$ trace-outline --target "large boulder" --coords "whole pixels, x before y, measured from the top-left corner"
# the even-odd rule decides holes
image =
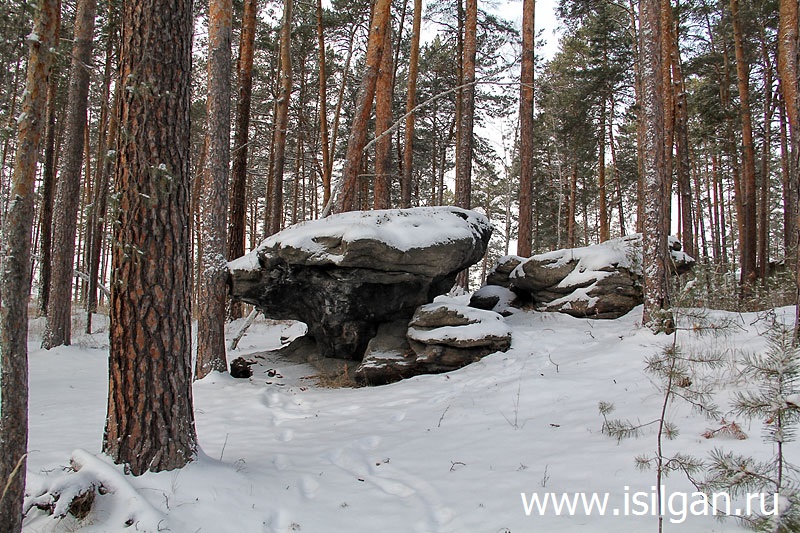
[[[572,249],[564,249],[537,255],[527,259],[511,256],[502,259],[487,278],[487,284],[505,288],[516,294],[518,304],[531,306],[537,310],[563,312],[577,317],[598,318],[614,318],[624,315],[642,302],[642,267],[641,234],[633,235],[610,240],[596,245]],[[681,251],[680,241],[670,237],[671,272],[681,274],[691,270],[695,260]],[[490,308],[494,301],[486,297],[487,291],[482,289],[476,293],[471,304],[479,308]]]
[[[492,353],[509,350],[511,342],[511,332],[501,315],[494,312],[482,310],[451,302],[437,302],[424,305],[417,309],[410,322],[399,321],[381,325],[376,336],[370,342],[363,360],[355,373],[356,380],[371,385],[383,384],[420,374],[433,374],[452,371],[472,363]]]
[[[436,207],[340,213],[327,218],[298,224],[268,238],[254,251],[228,264],[230,293],[233,298],[253,304],[270,318],[299,320],[306,323],[323,356],[361,360],[367,345],[381,324],[403,319],[409,320],[417,308],[453,287],[457,273],[480,260],[484,255],[491,232],[490,222],[480,213],[453,207]]]

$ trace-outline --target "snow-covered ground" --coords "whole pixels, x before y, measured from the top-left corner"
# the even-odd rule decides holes
[[[646,422],[658,417],[662,398],[651,376],[644,372],[644,359],[672,340],[639,327],[641,307],[617,320],[593,321],[557,314],[520,312],[506,319],[514,335],[511,348],[453,373],[418,377],[377,388],[321,388],[310,366],[261,357],[250,380],[215,374],[193,385],[200,458],[182,470],[127,478],[135,490],[98,496],[91,514],[81,524],[69,517],[58,522],[33,509],[25,521],[25,531],[121,532],[145,529],[145,522],[124,526],[130,510],[147,508],[161,530],[184,533],[273,532],[334,533],[656,531],[656,516],[624,516],[643,509],[632,501],[650,501],[656,473],[636,470],[634,457],[656,452],[655,431],[618,442],[603,433],[598,401],[613,402],[617,418]],[[28,486],[32,490],[61,473],[76,448],[99,457],[106,410],[108,344],[105,331],[74,338],[75,346],[39,350],[41,323],[33,320],[30,344],[30,432]],[[762,441],[760,421],[737,420],[751,437],[742,441],[703,438],[702,432],[719,426],[678,401],[669,407],[668,416],[681,430],[676,440],[666,442],[665,453],[685,452],[704,458],[715,446],[767,457],[773,448]],[[685,349],[717,349],[733,359],[738,351],[762,351],[767,323],[761,315],[711,312],[712,318],[734,320],[729,336],[698,336],[683,330],[677,335]],[[534,492],[542,501],[546,494],[609,494],[605,516],[579,508],[574,516],[532,506]],[[292,336],[288,325],[260,320],[228,358],[255,355],[280,345],[280,335]],[[664,529],[697,532],[743,530],[737,521],[687,515],[681,524],[681,499],[675,497]],[[718,370],[719,398],[723,411],[737,371],[732,363]],[[695,491],[686,478],[676,473],[665,482],[668,495]],[[778,309],[788,321],[794,309]],[[796,445],[790,444],[787,452],[796,459]]]

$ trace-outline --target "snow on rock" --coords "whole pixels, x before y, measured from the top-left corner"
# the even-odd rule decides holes
[[[421,374],[433,374],[452,371],[479,360],[489,354],[508,350],[511,343],[511,331],[502,316],[495,312],[477,309],[441,297],[436,302],[419,307],[407,326],[400,322],[381,326],[376,336],[370,343],[362,363],[356,371],[356,377],[364,383],[373,384],[386,383]]]
[[[454,207],[430,207],[342,213],[323,219],[297,224],[265,240],[256,250],[228,264],[231,297],[256,305],[269,318],[299,320],[306,323],[323,356],[360,360],[380,324],[400,319],[409,320],[416,308],[451,290],[457,273],[480,260],[484,255],[492,229],[488,219],[479,213]]]
[[[266,239],[254,251],[229,263],[230,271],[257,269],[279,258],[287,263],[314,266],[334,265],[339,267],[366,268],[429,274],[435,275],[458,267],[467,260],[477,262],[483,254],[478,244],[491,234],[491,225],[486,217],[476,212],[450,206],[344,212],[322,219],[298,223]],[[423,250],[450,249],[452,255],[424,254]],[[381,255],[373,255],[377,250]]]
[[[615,318],[623,315],[642,302],[641,282],[642,278],[641,233],[613,239],[598,244],[574,249],[563,249],[536,255],[528,259],[511,256],[502,258],[487,278],[487,284],[510,288],[524,305],[529,304],[540,311],[557,311],[580,317],[605,318]],[[693,259],[680,250],[680,242],[671,236],[670,245],[673,272],[684,273],[694,265]],[[479,302],[474,302],[475,307],[485,307]]]

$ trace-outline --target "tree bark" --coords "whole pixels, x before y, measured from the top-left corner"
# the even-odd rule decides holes
[[[203,250],[199,282],[197,353],[195,377],[201,379],[213,371],[225,372],[227,367],[224,331],[227,288],[226,245],[227,200],[230,153],[230,95],[232,4],[231,0],[211,0],[209,4],[209,46],[207,113],[208,154],[204,173],[200,204],[201,224],[200,242]]]
[[[36,167],[44,124],[49,74],[53,63],[60,6],[58,0],[42,0],[38,5],[33,30],[29,39],[29,53],[26,88],[18,121],[17,148],[10,193],[11,199],[8,212],[3,222],[2,249],[0,261],[0,482],[3,486],[3,497],[0,501],[0,522],[5,532],[16,533],[21,531],[23,497],[25,484],[28,435],[28,307],[31,285],[30,255],[34,208]]]
[[[358,182],[362,164],[363,150],[366,144],[367,125],[375,94],[380,63],[382,57],[385,40],[385,35],[390,22],[390,0],[376,0],[371,24],[363,77],[356,101],[353,121],[349,138],[343,175],[342,191],[337,203],[338,211],[350,211],[357,208],[356,200],[358,192]]]
[[[108,32],[115,37],[110,38],[107,47],[105,71],[108,78],[104,87],[104,106],[101,118],[101,127],[100,138],[98,142],[98,156],[92,214],[89,222],[91,234],[88,272],[89,278],[86,332],[91,334],[92,322],[92,314],[97,311],[98,295],[97,296],[100,274],[100,262],[104,238],[105,221],[107,209],[107,199],[109,190],[109,179],[112,169],[113,158],[109,154],[109,148],[116,145],[118,106],[121,88],[121,84],[116,84],[112,101],[109,106],[110,78],[110,69],[115,48],[118,41],[115,28],[110,27]],[[109,16],[113,16],[112,8],[109,8]]]
[[[401,207],[407,208],[411,206],[413,169],[414,134],[415,124],[415,114],[411,111],[416,107],[417,97],[417,84],[420,48],[421,28],[422,0],[414,0],[414,8],[409,65],[406,108],[406,117],[404,134],[403,171],[401,182]]]
[[[606,168],[606,101],[604,97],[601,99],[600,122],[600,130],[598,136],[598,184],[599,206],[599,239],[601,243],[610,239],[610,230],[609,217],[607,203]]]
[[[64,166],[57,181],[53,215],[52,256],[52,266],[46,326],[43,334],[42,347],[48,349],[61,345],[71,345],[71,309],[78,209],[80,200],[81,171],[83,164],[84,137],[87,119],[86,113],[90,78],[89,66],[91,59],[96,8],[96,0],[80,0],[77,6],[68,100],[67,137]]]
[[[121,101],[119,124],[125,134],[118,137],[115,182],[119,203],[112,256],[112,287],[110,318],[109,397],[103,449],[116,463],[125,465],[133,475],[181,468],[195,457],[197,449],[192,402],[191,357],[191,270],[189,233],[190,143],[190,79],[193,20],[191,0],[144,0],[124,4],[119,80],[127,80]]]
[[[375,107],[376,111],[375,130],[376,138],[375,149],[374,209],[388,209],[391,204],[391,135],[383,135],[392,125],[393,77],[392,34],[391,23],[384,32],[384,42],[378,76],[376,83]]]
[[[462,61],[463,84],[462,95],[462,105],[459,119],[458,154],[456,164],[455,187],[455,205],[467,209],[471,208],[471,192],[474,118],[475,102],[476,59],[477,41],[477,0],[466,0],[465,7],[464,35]]]
[[[285,165],[285,145],[287,136],[289,107],[292,89],[291,36],[291,26],[293,5],[293,0],[285,0],[280,42],[280,89],[276,112],[275,131],[273,141],[274,167],[272,173],[272,181],[270,203],[270,215],[268,231],[270,235],[280,231],[283,217],[283,176]]]
[[[644,300],[643,324],[656,331],[670,330],[672,326],[670,317],[664,315],[670,304],[667,283],[667,268],[668,242],[666,228],[668,223],[665,219],[666,212],[663,207],[666,181],[665,118],[663,72],[661,8],[660,0],[643,0],[641,4],[641,55],[643,75],[643,114],[645,121],[644,152],[645,158],[644,172],[645,198],[643,248]]]
[[[519,213],[517,255],[529,258],[532,254],[532,220],[533,210],[532,193],[534,169],[533,160],[534,146],[533,116],[534,110],[535,22],[535,0],[523,0],[522,29],[522,52],[520,78],[519,131],[520,162],[519,193]]]
[[[739,13],[739,5],[738,0],[730,0],[730,4],[734,39],[736,66],[740,104],[740,120],[742,135],[743,170],[742,189],[742,232],[740,236],[741,254],[741,284],[745,285],[754,282],[757,277],[756,260],[757,247],[756,206],[755,152],[753,142],[752,119],[749,98],[749,69],[745,56],[744,41]]]
[[[681,214],[681,232],[682,250],[690,256],[695,257],[695,244],[692,212],[693,208],[691,181],[691,172],[688,130],[688,113],[686,89],[683,74],[679,44],[679,21],[673,20],[670,31],[672,50],[671,56],[673,81],[672,88],[673,95],[672,99],[675,110],[675,142],[677,161],[677,180],[682,209]]]
[[[323,205],[327,205],[330,199],[331,191],[331,155],[328,122],[327,96],[326,48],[325,44],[323,18],[322,0],[317,0],[316,7],[317,26],[319,77],[319,112],[320,140],[322,155],[322,171],[321,176],[323,187]]]
[[[42,317],[47,315],[52,265],[51,257],[52,235],[53,204],[56,168],[56,112],[58,88],[58,76],[54,65],[51,72],[48,86],[45,137],[45,151],[42,177],[40,211],[39,215],[41,230],[39,268],[39,284],[38,303],[39,313]],[[54,41],[58,43],[60,28],[60,14],[56,26],[56,35]]]
[[[239,55],[237,63],[238,77],[238,102],[237,100],[230,198],[230,217],[228,231],[228,243],[227,258],[231,260],[245,255],[246,200],[249,146],[249,132],[251,108],[255,37],[258,8],[258,0],[245,0],[242,21]],[[230,319],[242,318],[242,303],[231,301],[229,309]]]

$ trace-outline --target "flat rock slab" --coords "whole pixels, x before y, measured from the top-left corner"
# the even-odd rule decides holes
[[[269,318],[299,320],[306,323],[323,356],[361,360],[368,344],[381,324],[411,317],[416,309],[451,289],[458,272],[478,262],[484,255],[492,229],[488,219],[476,212],[453,207],[431,207],[342,213],[323,219],[300,223],[268,238],[254,251],[228,264],[230,293],[233,298],[253,304]]]

